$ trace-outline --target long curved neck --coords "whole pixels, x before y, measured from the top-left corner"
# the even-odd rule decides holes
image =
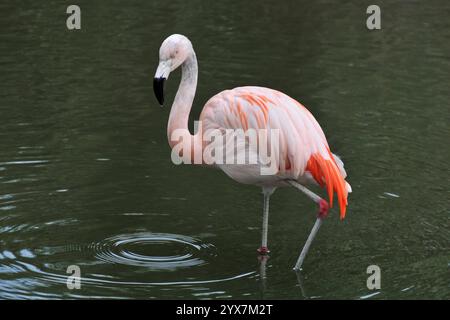
[[[198,73],[198,67],[195,53],[192,49],[191,53],[182,65],[182,72],[181,81],[170,112],[167,130],[168,139],[170,147],[173,148],[177,141],[171,141],[172,134],[175,130],[180,129],[184,131],[191,137],[188,127],[189,114],[192,106],[196,90]]]

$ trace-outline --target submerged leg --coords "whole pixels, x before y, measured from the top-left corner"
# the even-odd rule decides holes
[[[311,245],[311,244],[317,233],[324,219],[328,216],[329,206],[327,202],[319,196],[304,186],[300,184],[295,181],[289,181],[290,184],[304,193],[315,202],[319,205],[319,211],[317,219],[303,248],[293,269],[296,270],[300,270]]]
[[[263,210],[263,214],[262,235],[262,239],[261,246],[257,251],[261,254],[265,254],[269,253],[268,245],[267,243],[268,233],[268,229],[269,207],[269,202],[270,196],[273,192],[276,189],[272,188],[263,188],[264,201]]]

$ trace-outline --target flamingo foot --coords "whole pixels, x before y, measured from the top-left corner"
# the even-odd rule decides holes
[[[269,253],[270,252],[268,248],[269,247],[262,246],[261,247],[257,249],[257,252],[261,255],[265,255]]]
[[[323,219],[324,219],[328,216],[329,210],[329,205],[327,201],[323,199],[322,198],[319,202],[319,207],[318,218]]]

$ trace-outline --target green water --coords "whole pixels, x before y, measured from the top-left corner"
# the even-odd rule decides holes
[[[0,2],[0,298],[122,298],[357,299],[450,298],[449,143],[450,5],[448,1],[378,1],[382,14],[382,30],[368,31],[365,25],[368,1],[287,1],[281,2],[255,1],[78,1],[82,14],[82,30],[69,32],[66,27],[66,1]],[[262,198],[259,188],[237,184],[220,171],[197,167],[172,165],[166,132],[169,108],[160,109],[151,89],[161,41],[171,33],[183,33],[192,40],[199,60],[199,83],[191,120],[196,120],[206,99],[225,89],[245,85],[261,85],[281,90],[305,104],[320,122],[334,152],[343,157],[352,187],[346,221],[340,222],[336,210],[323,225],[306,260],[303,271],[297,275],[291,269],[315,219],[316,206],[294,189],[280,189],[272,196],[269,235],[270,258],[261,265],[256,254],[261,232]],[[69,290],[66,285],[68,265],[79,265],[82,278],[81,289]],[[381,270],[381,290],[369,290],[366,285],[368,265],[378,265]],[[172,101],[180,78],[177,72],[168,80],[166,101]]]

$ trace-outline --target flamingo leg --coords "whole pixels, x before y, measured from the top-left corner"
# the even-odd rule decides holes
[[[262,236],[261,247],[257,250],[260,254],[264,255],[268,253],[269,253],[268,244],[268,230],[269,208],[269,203],[270,197],[274,190],[275,189],[269,188],[271,189],[263,188],[264,201],[263,210],[263,217],[262,232]]]
[[[307,195],[310,198],[319,205],[319,212],[315,223],[300,254],[295,265],[293,269],[297,271],[301,269],[305,258],[314,239],[317,234],[319,229],[322,224],[324,219],[327,217],[329,208],[327,201],[323,199],[319,196],[304,186],[295,181],[288,181],[290,184]]]

